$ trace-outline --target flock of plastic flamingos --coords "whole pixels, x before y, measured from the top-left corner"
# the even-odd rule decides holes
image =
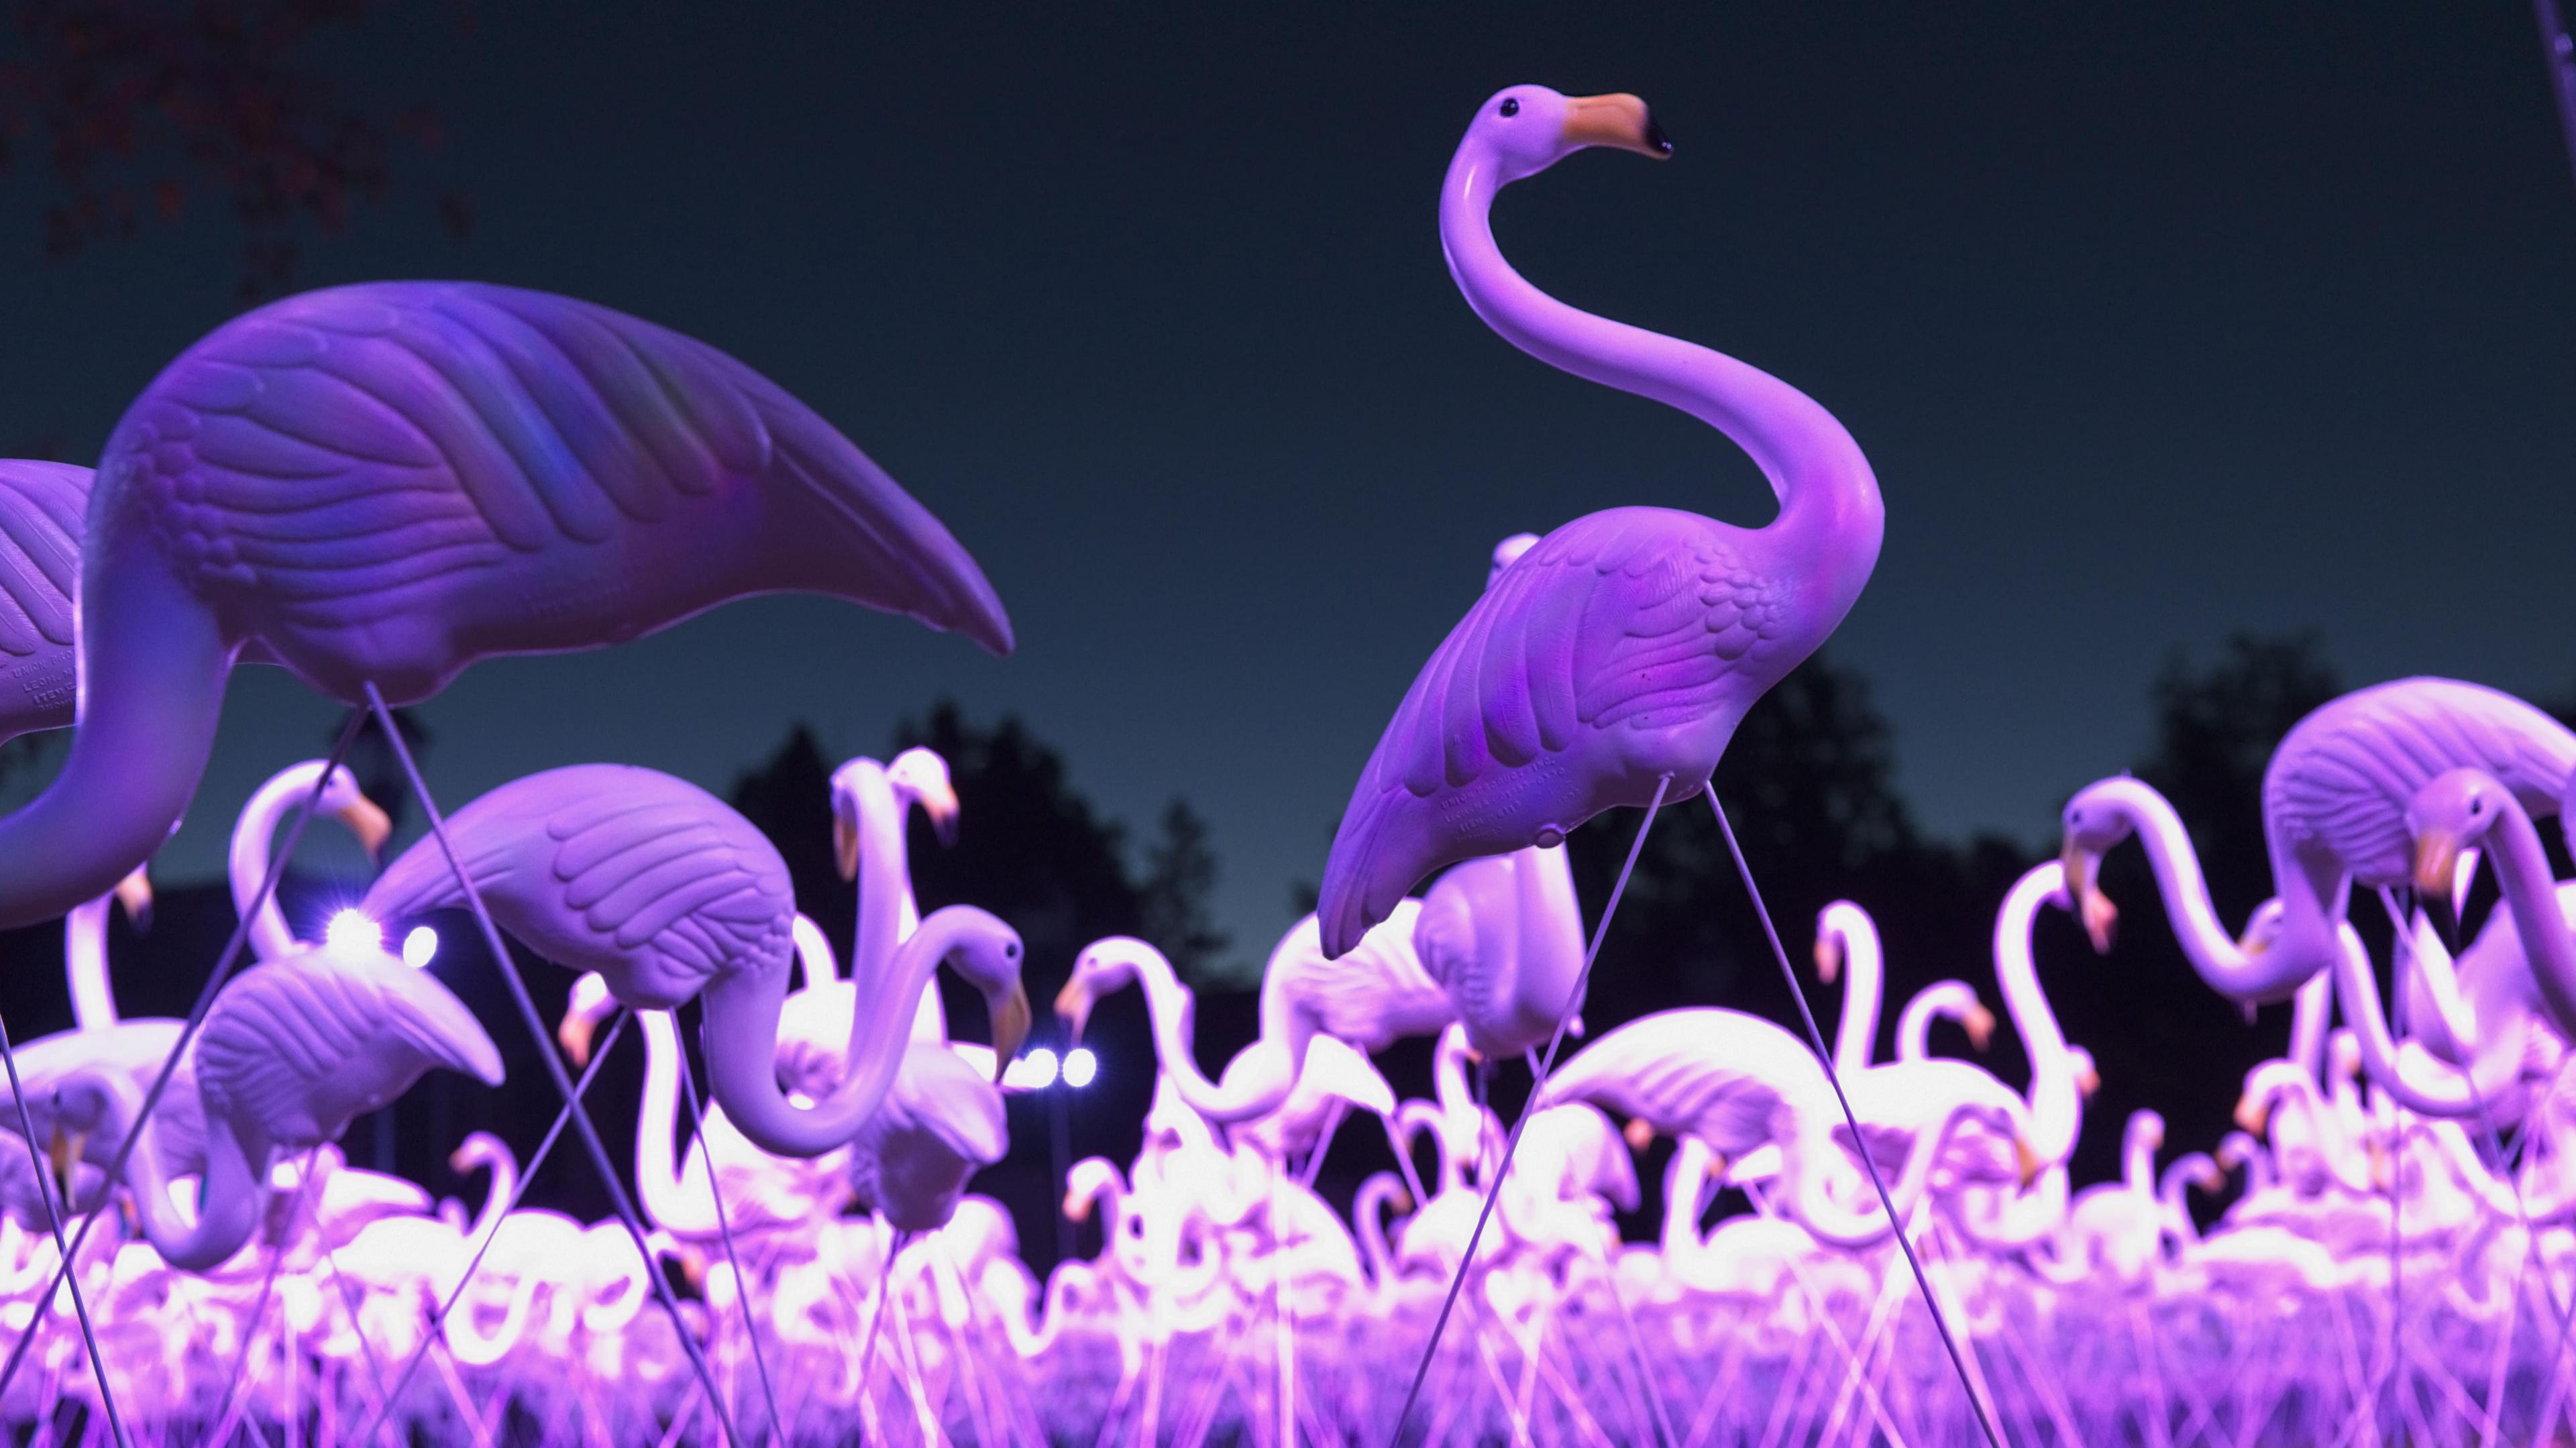
[[[1597,951],[1559,845],[1605,810],[1691,807],[1747,709],[1830,635],[1870,578],[1883,535],[1877,483],[1848,433],[1813,400],[1742,362],[1558,303],[1512,271],[1487,225],[1495,193],[1588,146],[1669,153],[1642,101],[1520,86],[1480,107],[1441,190],[1439,236],[1465,299],[1504,339],[1556,368],[1690,412],[1752,454],[1781,505],[1760,529],[1657,508],[1610,508],[1497,548],[1486,587],[1398,705],[1332,843],[1319,904],[1269,959],[1257,1041],[1211,1082],[1193,1058],[1191,994],[1146,941],[1088,945],[1054,1006],[1074,1040],[1101,996],[1138,986],[1163,1068],[1138,1159],[1076,1165],[1063,1210],[1101,1221],[1103,1248],[1035,1280],[999,1207],[965,1189],[1008,1145],[1002,1094],[1028,1084],[1020,939],[979,908],[915,909],[904,852],[910,811],[953,829],[958,803],[937,755],[851,760],[832,780],[838,859],[860,902],[847,965],[797,909],[778,850],[717,798],[652,770],[596,763],[531,775],[444,815],[398,752],[431,826],[316,943],[296,940],[270,898],[285,854],[317,811],[380,847],[389,830],[334,756],[280,774],[243,809],[231,862],[241,922],[187,1020],[120,1020],[106,976],[105,921],[195,794],[235,662],[266,662],[368,711],[428,698],[478,657],[610,646],[755,592],[825,592],[1010,650],[997,595],[950,533],[831,426],[749,368],[684,336],[575,300],[481,284],[363,284],[286,299],[223,325],[161,373],[115,427],[98,470],[0,462],[0,731],[75,729],[59,779],[0,828],[0,927],[64,917],[77,1028],[8,1051],[0,1175],[0,1412],[32,1443],[864,1443],[2347,1444],[2564,1441],[2576,1247],[2566,1043],[2576,1031],[2576,944],[2533,819],[2570,803],[2576,736],[2527,704],[2466,682],[2404,679],[2326,705],[2281,744],[2261,798],[2278,893],[2234,936],[2213,914],[2182,820],[2144,783],[2106,778],[2066,806],[2063,856],[2019,881],[1994,924],[1995,983],[2032,1066],[2018,1085],[1927,1048],[1940,1017],[1982,1044],[1996,1025],[1972,984],[1946,981],[1904,1005],[1895,1060],[1876,1061],[1882,971],[1868,915],[1843,903],[1819,921],[1816,965],[1847,982],[1836,1044],[1715,1005],[1618,1024],[1558,1061]],[[2124,1178],[2071,1193],[2067,1173],[2094,1073],[2051,1016],[2030,944],[2042,911],[2069,910],[2103,946],[2115,922],[2095,866],[2134,833],[2199,974],[2244,1007],[2295,999],[2293,1051],[2248,1076],[2238,1134],[2159,1165],[2160,1120],[2126,1122]],[[453,1159],[491,1178],[478,1211],[345,1162],[334,1140],[435,1068],[500,1081],[495,1043],[433,971],[423,912],[463,906],[485,937],[583,973],[559,1022],[502,970],[564,1107],[556,1130],[602,1174],[618,1210],[597,1225],[517,1205],[520,1162],[480,1132]],[[579,1094],[630,1022],[648,1056],[631,1197]],[[1378,1116],[1393,1156],[1342,1221],[1310,1187],[1327,1141],[1353,1115]],[[2506,902],[2456,960],[2427,918],[2484,860]],[[1633,1148],[1674,1137],[1660,1240],[1623,1243],[1612,1213],[1639,1200]],[[1437,1036],[1437,1099],[1397,1101],[1366,1055],[1403,1036]],[[945,964],[986,996],[994,1042],[952,1045],[929,983]],[[2401,1035],[2349,912],[2393,921]],[[1483,1104],[1497,1063],[1529,1064],[1532,1109],[1507,1124]],[[702,1009],[703,1095],[670,1012],[694,998]],[[2184,1197],[2242,1185],[2207,1236]],[[1754,1209],[1706,1224],[1721,1188]]]

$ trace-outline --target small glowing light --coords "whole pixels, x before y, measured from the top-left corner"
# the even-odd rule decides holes
[[[1030,1051],[1021,1061],[1028,1069],[1028,1089],[1044,1089],[1053,1084],[1057,1078],[1059,1066],[1056,1054],[1050,1048],[1040,1047]]]
[[[1062,1079],[1067,1086],[1076,1089],[1087,1087],[1096,1078],[1098,1066],[1097,1058],[1089,1048],[1077,1047],[1065,1055],[1062,1065]]]
[[[358,909],[344,909],[332,915],[326,927],[324,947],[334,953],[353,954],[381,950],[383,946],[382,930],[379,923]]]
[[[425,969],[435,956],[439,942],[435,930],[425,925],[413,928],[405,937],[401,953],[404,963],[414,969]]]

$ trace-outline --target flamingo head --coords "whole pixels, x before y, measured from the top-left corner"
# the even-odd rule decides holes
[[[960,807],[945,757],[928,748],[918,746],[901,751],[886,767],[887,779],[901,805],[919,806],[932,825],[936,838],[943,847],[954,847]]]
[[[1078,955],[1068,979],[1053,1003],[1056,1015],[1066,1024],[1068,1046],[1079,1044],[1089,1015],[1098,1000],[1138,981],[1141,960],[1156,951],[1149,943],[1130,937],[1112,936],[1091,943]]]
[[[2097,883],[2098,868],[2103,855],[2130,836],[2134,827],[2127,812],[2112,805],[2104,796],[2105,786],[2126,782],[2114,780],[2089,787],[2070,800],[2062,814],[2063,842],[2061,857],[2065,892],[2071,909],[2083,924],[2097,953],[2107,953],[2115,939],[2118,912]]]
[[[315,804],[316,811],[339,820],[355,837],[371,861],[377,860],[394,829],[388,813],[366,796],[353,773],[343,765],[334,767],[324,779]]]
[[[2510,795],[2503,785],[2482,770],[2462,767],[2437,776],[2418,790],[2406,810],[2406,825],[2415,838],[2415,882],[2419,890],[2432,899],[2450,899],[2462,850],[2480,845],[2504,813],[2503,804]]]
[[[1987,1050],[1998,1023],[1992,1011],[1981,1004],[1972,1004],[1959,1018],[1959,1024],[1969,1036],[1973,1049],[1981,1053]]]
[[[1461,148],[1462,155],[1481,152],[1498,167],[1500,185],[1534,176],[1575,151],[1598,146],[1632,151],[1658,160],[1670,157],[1671,144],[1641,98],[1623,93],[1571,98],[1542,85],[1518,85],[1497,93],[1483,104]]]
[[[116,886],[113,893],[125,912],[129,923],[138,934],[148,933],[152,919],[154,892],[149,878],[147,865],[137,867]]]

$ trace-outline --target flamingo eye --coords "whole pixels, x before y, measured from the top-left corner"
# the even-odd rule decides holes
[[[1501,101],[1499,108],[1499,114],[1506,118],[1516,116],[1520,109],[1520,104],[1516,97],[1507,97]]]
[[[2472,816],[2482,815],[2486,807],[2486,803],[2482,796],[2472,798],[2470,805],[2470,812]]]

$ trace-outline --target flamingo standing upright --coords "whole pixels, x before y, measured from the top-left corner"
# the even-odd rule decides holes
[[[1820,406],[1777,379],[1710,350],[1596,317],[1552,299],[1518,276],[1496,246],[1487,216],[1500,189],[1587,147],[1608,146],[1662,158],[1671,148],[1641,100],[1624,94],[1574,99],[1528,84],[1503,90],[1481,106],[1450,166],[1440,202],[1440,235],[1453,277],[1473,310],[1506,340],[1562,371],[1680,408],[1723,432],[1750,453],[1781,500],[1779,517],[1757,530],[1661,508],[1613,508],[1563,524],[1505,569],[1423,667],[1362,773],[1329,855],[1321,885],[1322,946],[1329,957],[1346,953],[1427,874],[1459,860],[1554,844],[1602,810],[1699,792],[1748,708],[1827,638],[1857,599],[1877,560],[1884,515],[1875,479],[1851,436]]]
[[[255,790],[238,815],[228,850],[228,880],[236,912],[249,920],[249,945],[256,959],[276,959],[296,949],[300,943],[276,903],[274,892],[263,891],[270,871],[274,835],[288,813],[310,799],[315,815],[334,818],[348,828],[372,863],[392,833],[392,822],[383,809],[366,796],[351,771],[311,759],[279,770]]]
[[[858,884],[856,926],[851,959],[853,981],[876,987],[896,947],[918,927],[920,915],[910,874],[906,825],[911,808],[920,807],[942,845],[953,844],[959,825],[959,804],[945,759],[934,750],[917,746],[902,751],[886,764],[864,756],[847,760],[832,773],[830,784],[836,866],[844,881]],[[945,1041],[948,1036],[944,1011],[936,989],[923,993],[912,1030],[914,1040]]]

